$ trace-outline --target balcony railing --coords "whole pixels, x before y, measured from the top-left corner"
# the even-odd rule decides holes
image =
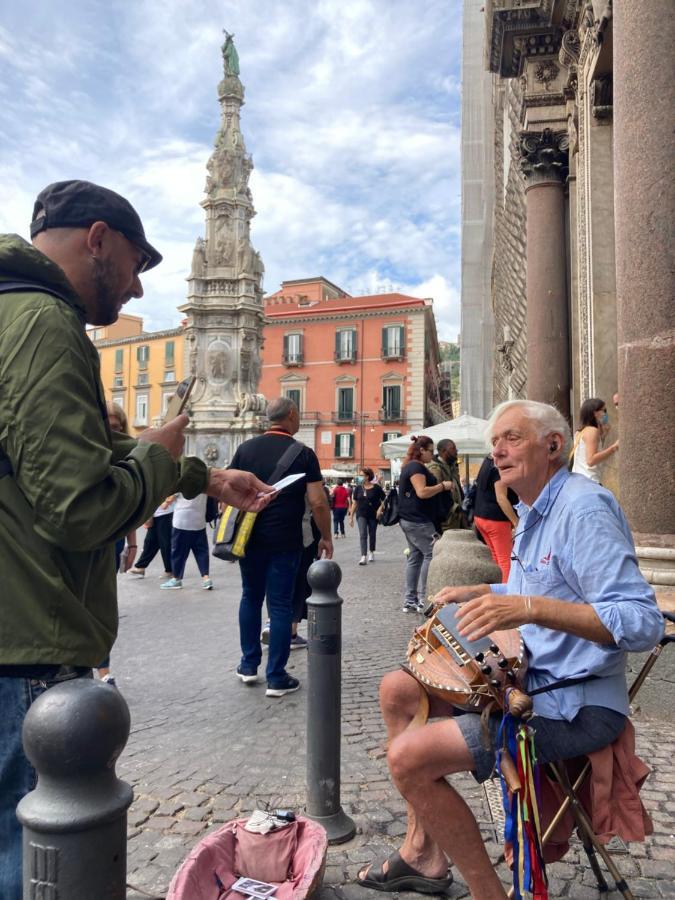
[[[304,357],[302,351],[284,351],[282,357],[282,361],[285,366],[302,366],[304,362]]]
[[[338,364],[345,363],[355,363],[357,356],[355,349],[343,349],[334,351],[334,359]]]
[[[405,410],[394,408],[381,408],[378,412],[380,422],[398,422],[402,423],[406,421],[406,414]]]
[[[382,359],[387,360],[401,360],[405,359],[405,347],[398,345],[390,345],[382,347]]]
[[[322,414],[318,411],[300,411],[300,418],[301,424],[314,424],[320,422]]]
[[[331,413],[332,421],[340,423],[353,422],[358,418],[358,414],[354,411],[350,410],[338,410]]]

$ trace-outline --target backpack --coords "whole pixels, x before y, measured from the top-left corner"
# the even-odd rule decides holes
[[[399,503],[398,490],[395,488],[391,488],[385,499],[384,504],[383,511],[380,519],[380,523],[385,526],[390,526],[398,524],[400,520],[399,511]]]

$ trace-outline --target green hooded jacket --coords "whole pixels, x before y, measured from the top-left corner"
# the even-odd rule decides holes
[[[0,447],[11,463],[12,473],[0,479],[0,665],[59,665],[96,666],[109,652],[116,637],[118,620],[114,563],[114,542],[148,519],[166,496],[178,491],[191,498],[206,488],[207,468],[199,459],[186,458],[176,463],[162,446],[111,433],[106,418],[97,351],[86,334],[84,306],[59,267],[17,235],[0,235],[0,282],[38,282],[63,294],[66,300],[36,290],[0,293]]]

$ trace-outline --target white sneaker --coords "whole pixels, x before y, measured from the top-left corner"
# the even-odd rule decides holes
[[[359,562],[359,565],[364,566],[367,564],[367,560],[365,555],[363,556],[362,556]]]
[[[368,562],[374,562],[374,553],[371,551],[368,555]]]

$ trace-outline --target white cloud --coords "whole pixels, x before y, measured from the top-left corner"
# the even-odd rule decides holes
[[[434,298],[441,336],[455,338],[458,326],[460,183],[459,160],[459,66],[462,0],[429,0],[421,5],[402,0],[255,0],[230,0],[222,6],[199,0],[138,0],[133,4],[110,4],[100,0],[74,0],[66,5],[40,4],[29,18],[19,5],[4,4],[0,41],[3,82],[0,88],[0,127],[4,136],[0,167],[3,189],[0,228],[26,234],[34,196],[48,182],[71,177],[89,178],[125,192],[141,212],[149,239],[163,252],[166,262],[145,278],[146,295],[129,310],[145,315],[147,328],[169,327],[178,320],[195,237],[204,233],[203,192],[206,165],[221,118],[216,89],[222,74],[222,27],[234,32],[246,94],[241,126],[255,165],[251,186],[257,213],[251,234],[266,266],[265,289],[273,292],[283,280],[321,274],[345,287],[370,283],[402,285],[409,294],[421,289]]]

